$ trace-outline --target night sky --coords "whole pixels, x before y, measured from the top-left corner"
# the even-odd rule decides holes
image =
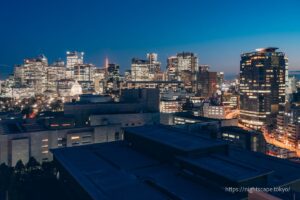
[[[300,0],[294,0],[168,0],[154,0],[150,1],[138,0],[53,0],[1,0],[0,5],[0,75],[7,73],[11,68],[2,65],[11,66],[22,63],[25,57],[34,57],[39,54],[45,54],[51,62],[59,58],[65,59],[65,51],[70,50],[77,50],[86,52],[85,60],[101,67],[104,62],[105,55],[109,57],[110,61],[120,64],[122,69],[130,68],[130,61],[132,57],[144,58],[147,52],[157,52],[163,64],[162,69],[164,69],[167,57],[183,51],[193,51],[199,56],[201,64],[210,64],[212,70],[224,71],[228,74],[237,74],[239,70],[239,61],[240,53],[250,51],[256,48],[270,46],[278,47],[288,55],[290,69],[300,69]]]

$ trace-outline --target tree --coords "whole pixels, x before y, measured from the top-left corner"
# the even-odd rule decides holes
[[[63,102],[61,100],[57,100],[53,102],[52,101],[51,106],[52,110],[57,111],[59,111],[63,109]]]
[[[30,114],[34,111],[33,110],[31,106],[26,106],[26,108],[25,106],[21,112],[24,116],[25,114],[27,118],[29,115]]]
[[[23,160],[19,160],[19,162],[18,160],[15,166],[15,171],[18,173],[24,173],[25,169],[25,167],[22,161]]]
[[[30,157],[28,163],[26,165],[27,170],[31,171],[32,170],[38,169],[40,167],[40,163],[36,161],[37,160],[33,157]]]
[[[56,178],[56,166],[53,161],[49,162],[44,162],[41,164],[31,157],[25,167],[22,161],[20,160],[16,163],[15,167],[10,167],[5,164],[0,164],[0,199],[21,200],[39,200],[41,199],[46,200],[50,200],[54,199],[59,200],[63,200],[70,199],[68,195],[70,188],[65,184]]]
[[[55,172],[55,166],[53,161],[49,162],[43,162],[41,166],[42,169],[45,174],[49,175],[53,175]]]
[[[13,173],[13,171],[12,167],[7,166],[5,163],[2,163],[0,166],[0,191],[2,192],[6,192],[8,189],[10,180]]]

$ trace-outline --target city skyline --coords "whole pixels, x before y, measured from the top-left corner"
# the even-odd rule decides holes
[[[254,0],[248,1],[226,0],[153,0],[149,1],[141,0],[11,0],[0,2],[0,199],[20,200],[66,200],[173,199],[222,199],[226,200],[249,199],[300,199],[300,21],[300,0]]]
[[[239,73],[239,62],[241,53],[252,51],[257,48],[273,46],[278,47],[289,57],[289,65],[291,70],[297,69],[300,65],[300,61],[298,57],[300,36],[299,20],[300,16],[297,12],[300,2],[291,0],[283,4],[279,1],[266,1],[262,2],[254,0],[250,5],[244,2],[228,1],[224,2],[216,0],[208,2],[204,1],[166,2],[153,1],[146,5],[141,1],[125,1],[102,2],[90,1],[84,4],[80,1],[66,1],[62,2],[54,1],[48,1],[42,6],[35,0],[28,2],[18,2],[14,1],[2,3],[0,18],[3,30],[0,45],[7,48],[0,49],[0,64],[2,74],[12,72],[13,65],[22,63],[25,57],[34,57],[39,54],[45,54],[51,62],[59,58],[64,59],[66,50],[84,51],[86,55],[86,62],[102,66],[107,55],[112,63],[118,63],[123,71],[130,68],[130,62],[133,57],[143,58],[147,52],[157,52],[163,68],[165,69],[167,57],[183,51],[193,52],[197,54],[200,64],[209,64],[213,70],[224,71],[226,75]],[[155,13],[150,15],[144,13]]]

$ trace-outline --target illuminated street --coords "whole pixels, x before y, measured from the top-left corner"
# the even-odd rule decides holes
[[[277,146],[281,148],[289,149],[291,151],[295,151],[298,157],[300,157],[300,149],[297,149],[289,145],[283,143],[269,136],[270,135],[264,132],[263,133],[265,138],[267,142],[267,143]]]

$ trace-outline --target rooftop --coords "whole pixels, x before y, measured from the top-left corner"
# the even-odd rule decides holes
[[[52,150],[55,157],[68,171],[76,180],[88,193],[92,199],[120,199],[126,195],[127,199],[177,199],[199,199],[199,195],[204,198],[212,197],[215,199],[232,199],[232,195],[213,188],[207,188],[207,186],[198,184],[188,179],[175,168],[170,165],[162,163],[152,158],[132,149],[123,142],[114,142],[110,143],[90,145],[72,148],[58,149]]]
[[[200,122],[218,121],[219,121],[232,120],[230,119],[216,119],[210,118],[199,116],[195,116],[193,115],[189,112],[178,112],[174,114],[174,117],[177,117],[191,119],[196,120]]]
[[[56,161],[68,172],[93,199],[118,199],[124,195],[130,199],[200,199],[240,199],[245,197],[246,193],[233,193],[225,192],[224,187],[247,186],[269,187],[290,185],[300,180],[300,165],[289,161],[276,158],[257,153],[235,148],[222,148],[225,143],[215,140],[211,140],[196,136],[186,131],[166,127],[166,126],[157,125],[131,128],[125,130],[125,140],[123,141],[52,150]],[[201,153],[193,154],[181,154],[181,152],[194,152],[201,149]],[[157,159],[163,155],[166,159]]]
[[[275,47],[269,47],[265,48],[260,48],[256,49],[256,51],[261,52],[274,52],[279,48]]]
[[[187,152],[196,151],[212,147],[224,146],[226,144],[223,142],[219,141],[215,141],[201,137],[191,134],[186,134],[185,135],[186,131],[179,129],[163,126],[156,126],[155,129],[148,128],[152,126],[140,126],[142,127],[126,128],[126,131],[130,131],[130,135],[138,135],[138,136],[146,138],[150,140],[158,142],[165,145],[170,146],[178,150],[183,152]]]

